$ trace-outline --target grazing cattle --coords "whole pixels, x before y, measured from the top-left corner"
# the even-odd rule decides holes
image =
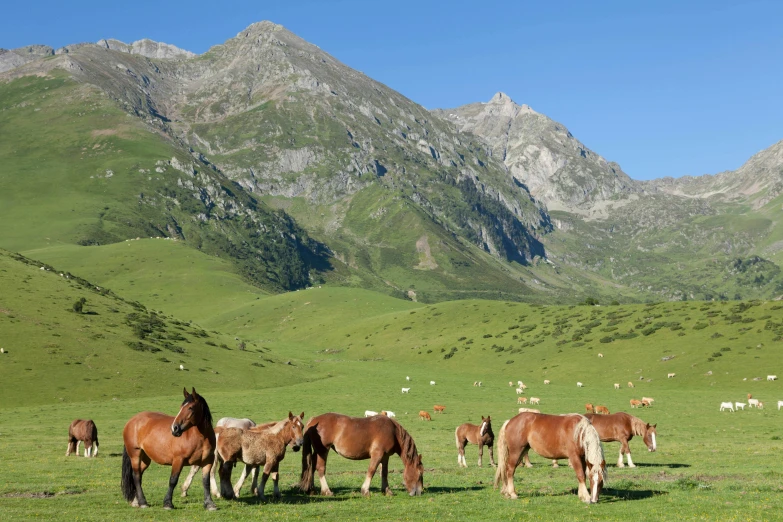
[[[642,397],[642,399],[641,399],[643,403],[648,403],[644,405],[646,406],[651,406],[651,405],[654,401],[654,399],[649,397]]]
[[[598,353],[598,357],[601,358],[603,358],[604,357],[602,353]]]
[[[536,397],[531,397],[530,400],[530,404],[536,404],[536,405],[540,404],[540,398]]]
[[[631,399],[630,402],[631,408],[636,408],[644,405],[643,404],[640,400],[635,399]]]
[[[517,388],[516,390],[516,394],[519,395],[524,393],[524,390],[521,388]]]
[[[514,385],[514,383],[510,381],[509,382],[509,387],[513,387]]]
[[[364,415],[365,417],[369,417],[373,416],[378,415],[378,412],[373,411],[369,410],[364,411]]]
[[[460,425],[455,431],[455,436],[458,453],[458,465],[462,467],[467,467],[464,450],[466,445],[470,443],[478,445],[479,449],[479,453],[478,466],[481,467],[483,462],[483,448],[485,445],[489,447],[490,458],[492,467],[496,467],[493,454],[494,436],[491,425],[491,416],[482,417],[482,423],[478,425],[467,423]]]
[[[733,403],[731,402],[722,402],[720,406],[720,410],[718,411],[724,411],[724,409],[728,409],[733,412],[734,412]]]
[[[435,381],[430,381],[430,385],[434,385],[436,384]]]
[[[606,469],[603,450],[598,433],[587,418],[579,414],[563,415],[553,415],[521,413],[503,424],[497,442],[499,455],[494,487],[501,486],[501,494],[508,498],[517,499],[512,477],[519,463],[526,459],[530,449],[548,459],[568,458],[570,464],[574,469],[578,483],[578,498],[586,503],[597,503],[606,478]],[[589,476],[592,493],[584,483]]]
[[[525,385],[524,384],[520,379],[517,383],[517,386],[521,388]]]
[[[752,394],[748,393],[747,395],[747,399],[751,399],[752,398]]]
[[[590,403],[586,403],[585,405],[585,409],[587,413],[594,413],[594,406]]]
[[[602,405],[599,405],[595,407],[595,412],[596,414],[609,415],[610,413],[607,407]]]
[[[783,405],[783,401],[778,401],[777,406],[778,406],[778,410],[780,410]]]
[[[586,415],[596,429],[602,442],[620,442],[621,446],[617,466],[623,468],[623,454],[627,455],[628,467],[636,467],[632,460],[628,442],[635,436],[641,436],[650,453],[657,451],[656,438],[656,425],[651,425],[632,415],[622,412],[603,416]]]
[[[517,402],[519,404],[526,404],[528,400],[527,397],[518,397]]]
[[[627,384],[628,389],[629,388],[633,388],[635,387],[633,383],[634,382],[629,381]]]
[[[435,413],[441,413],[441,414],[445,411],[446,407],[446,406],[436,404],[433,408]]]
[[[767,381],[772,381],[777,380],[777,376],[775,375],[768,375],[767,377]]]
[[[527,412],[532,413],[540,413],[540,410],[531,408],[521,407],[520,409],[519,407],[518,413],[523,413]]]
[[[183,364],[180,364],[179,368],[180,370],[184,370],[185,369]]]
[[[419,412],[419,416],[420,420],[432,421],[430,414],[427,412],[422,410],[422,411]]]
[[[411,389],[410,387],[406,388],[402,387],[404,388],[401,388],[401,393],[409,393],[410,389]]]
[[[544,380],[544,384],[547,385],[551,384],[550,383],[550,380]]]
[[[758,409],[763,409],[764,407],[764,403],[761,401],[760,400],[757,406]]]
[[[619,390],[620,388],[620,384],[618,383],[614,383],[614,389]]]
[[[647,407],[651,407],[652,403],[647,399],[643,398],[641,402],[642,402],[642,406]]]
[[[735,408],[738,410],[742,409],[744,412],[744,409],[746,405],[746,403],[735,402]]]
[[[474,381],[473,386],[476,387],[478,386],[478,381]]]
[[[386,416],[390,418],[396,418],[396,414],[392,411],[387,411],[385,410],[380,412],[380,415],[382,415]]]
[[[583,383],[582,382],[578,382],[576,383],[577,387],[583,387]]]
[[[406,381],[410,381],[412,379],[408,376],[406,376]]]
[[[668,373],[667,376],[667,378],[671,378],[675,377],[676,374],[674,373]]]
[[[754,406],[758,408],[759,402],[759,400],[757,399],[748,399],[748,406],[752,408]]]
[[[66,456],[70,456],[73,451],[78,456],[80,443],[84,441],[84,457],[95,457],[98,452],[98,434],[96,426],[92,420],[85,420],[77,419],[72,422],[69,427],[68,442]]]
[[[5,352],[4,348],[0,348],[0,354],[6,353]]]
[[[478,383],[478,387],[482,387],[482,383],[480,380]]]
[[[328,413],[311,418],[305,430],[302,451],[302,470],[299,488],[305,493],[312,492],[316,470],[319,474],[321,494],[327,496],[333,495],[326,482],[326,466],[328,453],[332,449],[341,456],[353,460],[371,460],[361,490],[363,496],[369,496],[370,485],[377,468],[381,466],[381,493],[387,495],[393,494],[388,481],[389,457],[394,454],[399,455],[403,463],[402,481],[410,496],[419,496],[423,489],[423,464],[413,439],[401,425],[392,419],[382,416],[367,418],[354,418],[334,413]]]

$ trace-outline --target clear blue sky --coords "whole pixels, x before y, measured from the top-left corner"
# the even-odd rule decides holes
[[[128,42],[145,37],[167,42],[200,53],[230,38],[255,21],[270,20],[283,25],[347,64],[386,84],[428,108],[449,107],[488,99],[499,90],[564,124],[589,147],[610,160],[617,161],[634,179],[714,173],[739,167],[749,156],[783,139],[783,105],[779,91],[783,83],[783,2],[767,0],[593,1],[407,1],[335,0],[279,1],[193,1],[185,2],[136,0],[127,2],[73,0],[69,2],[38,0],[34,2],[5,2],[0,19],[0,47],[12,48],[37,42],[53,46],[112,37]]]

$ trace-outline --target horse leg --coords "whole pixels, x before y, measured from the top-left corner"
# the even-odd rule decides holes
[[[141,450],[139,450],[139,454],[137,459],[132,459],[133,476],[136,492],[136,497],[131,504],[134,507],[145,508],[149,507],[142,489],[142,479],[143,473],[149,466],[151,459]]]
[[[204,492],[204,508],[210,511],[215,511],[217,508],[211,496],[211,487],[213,478],[212,473],[213,464],[209,463],[202,467],[202,481]]]
[[[465,459],[465,451],[464,453],[465,446],[465,442],[463,441],[458,441],[458,466],[463,467],[467,467],[467,465]]]
[[[557,459],[553,459],[552,462],[552,467],[554,468],[558,468],[559,466]]]
[[[370,487],[371,481],[375,473],[378,466],[381,462],[381,458],[371,456],[370,463],[364,482],[361,488],[361,492],[363,496],[368,497],[370,496]]]
[[[388,478],[388,468],[389,456],[385,454],[381,461],[381,492],[388,496],[393,496],[393,492],[389,485]]]
[[[630,449],[627,440],[623,440],[625,441],[622,441],[621,450],[621,454],[620,458],[622,462],[622,454],[625,453],[627,457],[628,465],[628,466],[632,468],[636,467],[632,460],[631,455]]]
[[[316,452],[316,471],[318,472],[321,489],[321,494],[327,496],[333,496],[333,494],[329,488],[325,476],[326,465],[328,454],[328,448],[324,448],[319,451],[314,448]]]
[[[569,458],[569,462],[575,471],[578,482],[578,495],[580,500],[589,503],[590,501],[590,494],[585,482],[586,478],[585,469],[585,463],[584,456],[574,456]]]
[[[91,439],[85,439],[84,443],[85,447],[85,457],[89,459],[92,455],[93,443]]]
[[[81,443],[81,442],[82,441],[77,439],[76,444],[76,446],[75,453],[78,458]]]
[[[251,490],[251,494],[257,494],[258,490],[258,484],[259,466],[251,466],[250,469],[250,473],[252,477]]]
[[[272,470],[271,476],[273,481],[274,491],[274,499],[281,499],[282,497],[279,488],[279,461],[277,461],[274,466]]]
[[[184,463],[181,459],[177,459],[172,462],[172,467],[171,474],[169,480],[169,485],[168,490],[164,498],[163,505],[163,509],[173,509],[173,505],[172,501],[173,491],[177,484]]]
[[[501,494],[510,499],[517,499],[518,497],[515,490],[513,479],[515,471],[520,461],[527,458],[527,454],[530,448],[526,445],[522,446],[521,451],[517,448],[512,448],[509,444],[509,454],[506,463],[506,484],[501,489]]]
[[[494,459],[493,445],[489,445],[491,446],[488,446],[491,464],[492,467],[495,468],[497,467],[496,463]]]
[[[69,440],[66,454],[67,458],[71,453],[75,451],[75,441],[71,440]],[[78,451],[77,454],[78,456]]]
[[[274,468],[274,466],[271,461],[272,460],[267,460],[264,466],[263,471],[261,475],[261,479],[257,494],[259,499],[262,501],[267,501],[264,493],[266,484]],[[275,484],[278,481],[274,480]]]
[[[188,475],[185,480],[182,486],[182,490],[181,497],[187,497],[187,493],[193,479],[199,468],[200,467],[196,465],[192,465]]]
[[[218,472],[220,480],[220,495],[227,500],[231,500],[235,498],[233,488],[231,484],[231,476],[234,464],[233,462],[228,461],[224,461],[218,465]]]
[[[533,466],[529,458],[529,446],[523,450],[520,456],[521,461],[523,461],[526,468],[532,468]],[[517,461],[518,465],[519,461]]]
[[[247,476],[247,472],[250,466],[246,464],[243,467],[242,472],[238,480],[234,485],[233,489],[235,498],[239,498],[241,489]],[[252,486],[251,491],[252,493]]]

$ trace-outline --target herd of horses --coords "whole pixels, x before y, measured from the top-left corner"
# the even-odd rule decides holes
[[[172,497],[183,467],[192,467],[181,489],[184,498],[196,473],[201,470],[205,510],[216,510],[213,497],[236,499],[248,474],[253,476],[251,492],[263,500],[267,479],[273,478],[275,498],[280,498],[279,466],[288,448],[302,453],[302,465],[298,488],[306,494],[312,493],[317,472],[321,495],[332,496],[326,478],[327,459],[331,449],[346,459],[370,461],[360,492],[368,497],[372,479],[380,466],[382,494],[393,495],[388,479],[390,456],[399,455],[405,468],[402,474],[404,487],[411,496],[421,495],[424,485],[422,458],[411,435],[392,417],[380,414],[367,417],[352,417],[336,413],[320,414],[304,423],[304,412],[297,416],[290,412],[284,420],[258,425],[250,419],[223,418],[213,427],[212,415],[205,399],[193,388],[191,392],[183,389],[184,399],[176,416],[146,411],[134,415],[123,428],[121,488],[124,497],[133,507],[149,507],[141,485],[144,472],[152,462],[172,468],[163,504],[164,509],[173,509]],[[465,449],[468,444],[478,445],[478,465],[483,466],[483,447],[489,447],[491,465],[496,468],[494,484],[506,498],[517,498],[513,478],[519,463],[532,468],[528,454],[531,449],[557,466],[557,459],[566,459],[576,474],[579,499],[587,503],[596,503],[606,481],[606,465],[602,442],[621,442],[617,467],[623,467],[623,456],[627,456],[628,466],[633,467],[628,442],[635,436],[641,437],[650,452],[656,451],[656,427],[624,412],[600,415],[591,413],[554,415],[525,411],[504,422],[496,439],[489,415],[479,424],[464,423],[455,430],[458,466],[467,467]],[[68,454],[78,450],[78,441],[85,441],[85,456],[95,456],[98,444],[97,429],[91,420],[77,420],[69,428]],[[244,464],[242,475],[234,486],[230,481],[235,464]],[[497,441],[497,464],[493,451]]]

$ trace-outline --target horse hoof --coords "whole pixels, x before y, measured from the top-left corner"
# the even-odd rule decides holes
[[[165,504],[163,505],[163,509],[168,510],[172,510],[174,509],[173,505],[169,503],[170,504]]]
[[[136,506],[140,508],[140,509],[144,509],[149,508],[149,505],[147,504],[144,504]]]
[[[217,506],[213,503],[212,502],[208,503],[205,503],[204,508],[209,511],[215,511],[217,510]]]
[[[389,488],[387,488],[384,492],[385,495],[388,496],[394,496],[394,495],[393,491]]]
[[[363,497],[368,498],[371,496],[369,491],[362,491],[361,493]]]

